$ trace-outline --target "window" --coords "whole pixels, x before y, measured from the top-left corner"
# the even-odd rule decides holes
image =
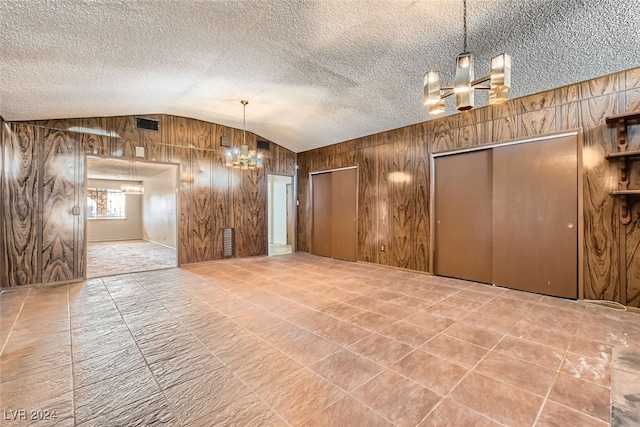
[[[117,190],[88,188],[87,191],[87,219],[125,219],[125,194]]]

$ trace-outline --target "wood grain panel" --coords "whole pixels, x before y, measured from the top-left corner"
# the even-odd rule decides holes
[[[515,99],[508,100],[502,104],[498,104],[491,106],[493,113],[492,111],[493,120],[496,120],[516,116],[522,111],[521,104],[523,101],[520,97]]]
[[[447,130],[434,133],[434,140],[432,149],[434,153],[441,152],[449,151],[455,149],[456,144],[455,135],[456,130]]]
[[[315,170],[326,170],[335,168],[334,159],[335,158],[334,151],[335,146],[331,145],[332,146],[325,147],[321,150],[316,150],[316,166]]]
[[[576,102],[580,100],[580,84],[572,84],[556,89],[556,94],[557,104],[565,103],[569,103]]]
[[[138,140],[140,135],[138,131],[135,127],[134,116],[118,116],[109,118],[110,123],[109,127],[113,130],[113,136],[117,138],[129,139],[134,140]]]
[[[580,83],[580,91],[581,99],[584,100],[591,98],[613,93],[618,89],[618,74],[612,74],[593,79]]]
[[[376,163],[376,197],[374,206],[376,210],[376,229],[377,243],[376,241],[377,262],[384,265],[389,265],[389,257],[390,245],[393,244],[391,230],[391,225],[392,215],[390,203],[391,199],[389,181],[389,151],[391,148],[389,145],[383,144],[374,147]],[[385,245],[386,249],[385,251],[380,250],[381,245]]]
[[[455,145],[456,149],[462,149],[480,145],[482,142],[488,140],[484,138],[486,123],[480,123],[461,127],[455,130],[455,137],[456,141]]]
[[[375,148],[365,148],[357,151],[357,160],[359,175],[358,210],[358,248],[357,250],[358,260],[375,263],[377,260],[377,208],[376,192],[377,178],[375,152]],[[298,160],[302,164],[301,160],[306,160],[301,155]]]
[[[335,156],[334,159],[335,159],[334,164],[336,168],[347,167],[356,165],[356,151],[349,151],[344,153],[339,156]]]
[[[393,145],[389,158],[390,162],[389,173],[389,184],[391,196],[390,216],[391,224],[391,238],[389,264],[393,266],[411,269],[415,269],[415,261],[412,249],[413,235],[412,231],[415,211],[413,200],[414,191],[413,186],[412,163],[413,161],[410,140],[397,140]]]
[[[74,279],[74,227],[76,219],[72,212],[75,201],[76,158],[74,142],[70,133],[57,130],[44,130],[43,135],[42,172],[41,204],[42,214],[42,245],[40,255],[42,259],[41,282],[48,283]]]
[[[632,217],[636,219],[627,226],[626,245],[626,257],[627,263],[626,267],[627,281],[627,305],[635,307],[640,307],[640,203],[636,203],[634,209],[635,212]]]
[[[430,245],[430,211],[429,207],[430,193],[430,185],[429,181],[430,167],[427,136],[423,136],[412,139],[413,165],[412,173],[414,184],[414,193],[415,213],[413,223],[413,233],[412,250],[415,261],[415,269],[421,271],[429,271],[430,253],[429,249]]]
[[[632,69],[631,69],[624,72],[625,76],[626,85],[625,88],[627,89],[640,87],[640,67]]]
[[[106,156],[110,154],[111,141],[111,137],[92,134],[84,133],[82,134],[77,134],[81,141],[82,148],[84,153],[88,155]]]
[[[77,130],[77,132],[84,132],[93,134],[101,136],[106,136],[110,137],[114,135],[109,124],[109,121],[107,117],[97,117],[95,118],[84,118],[78,119],[80,126],[82,130]]]
[[[65,119],[58,119],[42,120],[29,123],[39,126],[50,128],[64,130],[68,130],[80,125],[81,121],[80,119],[70,118]]]
[[[556,90],[552,90],[544,92],[525,97],[521,99],[520,109],[521,113],[526,113],[541,110],[548,109],[552,107],[556,106]]]
[[[151,143],[146,144],[145,156],[147,160],[154,162],[160,162],[165,163],[170,162],[171,154],[170,156],[171,147],[165,144]]]
[[[264,177],[264,169],[244,171],[237,169],[232,169],[233,201],[233,212],[236,241],[236,250],[237,256],[244,257],[249,256],[266,255],[266,226],[264,221],[266,205],[266,183]]]
[[[539,110],[527,113],[524,113],[519,116],[520,121],[519,132],[519,136],[523,137],[526,136],[533,136],[546,134],[554,132],[556,129],[556,108],[548,108],[547,109]]]
[[[192,259],[191,233],[190,216],[192,196],[191,195],[191,185],[193,178],[191,168],[191,150],[184,147],[175,146],[171,147],[170,159],[171,163],[179,164],[179,179],[178,192],[179,198],[178,225],[178,259],[179,265],[190,263]]]
[[[212,203],[212,152],[207,150],[192,150],[191,159],[191,170],[193,174],[193,181],[191,185],[191,195],[189,219],[191,254],[190,262],[199,262],[208,261],[213,259],[213,227],[218,226],[211,221]]]
[[[616,188],[618,179],[616,168],[604,159],[604,154],[614,151],[616,147],[615,140],[605,122],[606,117],[617,113],[615,95],[607,95],[581,101],[581,125],[585,130],[583,135],[585,159],[591,153],[589,162],[584,161],[584,202],[584,290],[585,298],[614,300],[618,298],[619,271],[618,267],[619,259],[618,253],[619,225],[617,201],[607,194],[612,188]]]
[[[192,144],[197,148],[205,149],[209,150],[213,148],[211,136],[212,132],[212,128],[211,124],[203,121],[197,120],[190,120],[191,124],[191,129],[190,133],[192,138]]]
[[[212,214],[211,219],[212,223],[212,247],[213,259],[223,259],[223,236],[222,229],[230,226],[230,210],[229,177],[230,172],[229,168],[225,166],[225,155],[223,151],[216,151],[213,156],[213,169],[211,191]]]
[[[170,123],[171,123],[169,131],[169,140],[172,145],[177,145],[187,147],[193,147],[192,141],[191,128],[190,124],[191,120],[183,117],[171,117]]]
[[[563,130],[577,129],[580,125],[580,121],[579,108],[580,104],[577,102],[570,102],[557,107],[557,125],[556,127],[558,131]]]
[[[4,166],[3,171],[5,179],[2,196],[3,210],[3,220],[5,224],[3,239],[5,244],[6,275],[8,279],[4,286],[16,286],[37,283],[40,266],[37,255],[39,222],[39,207],[40,195],[38,190],[40,182],[40,178],[38,173],[40,129],[27,124],[10,124],[10,132],[4,143]]]
[[[11,137],[10,125],[4,121],[0,115],[0,287],[8,287],[8,271],[5,258],[6,251],[5,246],[6,237],[5,230],[5,206],[7,202],[5,198],[5,170],[7,167],[5,163],[7,154],[5,150],[5,141],[9,141]]]
[[[453,116],[448,116],[433,120],[427,121],[427,127],[428,133],[434,134],[450,130],[457,127],[458,119],[455,115]]]
[[[310,228],[310,204],[309,199],[311,190],[310,189],[309,169],[310,161],[307,157],[306,153],[301,153],[298,158],[298,162],[301,168],[297,171],[298,187],[298,194],[297,196],[299,203],[297,207],[297,234],[296,245],[298,251],[310,252],[309,239],[311,231]]]
[[[491,123],[492,131],[492,141],[495,142],[507,141],[512,140],[516,138],[518,133],[518,116],[510,116],[512,117],[500,118],[495,120]]]

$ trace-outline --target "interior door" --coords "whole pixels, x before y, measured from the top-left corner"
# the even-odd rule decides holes
[[[332,173],[312,174],[312,230],[311,253],[317,255],[328,257],[332,257],[332,247],[331,242],[332,234],[331,230],[332,222]]]
[[[483,150],[459,154],[436,157],[435,165],[435,274],[480,282],[492,283],[492,150]]]
[[[577,135],[494,148],[493,157],[493,284],[545,294],[577,299],[577,197]]]
[[[356,261],[357,237],[357,223],[356,219],[357,211],[357,169],[346,169],[332,172],[332,185],[331,190],[332,202],[331,221],[332,225],[331,230],[331,246],[332,257],[335,258],[350,261]]]

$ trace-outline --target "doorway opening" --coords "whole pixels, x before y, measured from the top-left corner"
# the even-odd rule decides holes
[[[86,232],[87,264],[86,277],[93,278],[174,267],[178,266],[177,245],[178,236],[177,217],[177,193],[178,165],[153,163],[87,156],[86,169]],[[131,187],[142,186],[144,192],[136,194],[121,191],[123,185]]]
[[[268,255],[272,256],[292,253],[294,245],[295,216],[293,176],[274,175],[268,174]]]

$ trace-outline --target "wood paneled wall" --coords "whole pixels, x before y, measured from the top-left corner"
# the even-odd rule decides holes
[[[145,147],[145,157],[137,160],[178,164],[180,169],[178,228],[179,264],[185,264],[222,259],[222,228],[235,227],[236,257],[267,255],[267,233],[266,212],[267,196],[266,173],[294,175],[296,154],[270,142],[270,151],[262,150],[265,168],[245,171],[225,167],[225,147],[220,147],[220,136],[229,136],[233,148],[242,142],[242,130],[186,118],[164,115],[143,115],[159,120],[159,132],[135,129],[135,116],[72,119],[3,123],[3,151],[2,222],[0,228],[6,246],[2,249],[3,269],[2,286],[12,286],[63,281],[82,278],[85,270],[84,216],[86,199],[84,183],[86,155],[126,159],[135,159],[135,147]],[[257,136],[247,131],[247,141],[250,149],[255,149]],[[81,216],[72,215],[72,206],[80,206]]]
[[[309,172],[346,166],[357,165],[359,172],[358,260],[430,272],[431,249],[430,244],[430,154],[579,128],[583,131],[584,236],[584,298],[625,301],[629,306],[640,306],[640,200],[634,199],[632,223],[626,226],[621,224],[618,215],[618,201],[607,193],[617,188],[618,176],[617,166],[604,159],[605,154],[616,150],[615,132],[604,123],[607,116],[640,110],[640,68],[618,73],[533,95],[511,100],[500,106],[488,106],[406,127],[345,142],[298,154],[299,174],[298,250],[308,251],[310,234],[310,199]],[[640,125],[629,128],[629,149],[640,149]],[[631,174],[632,188],[640,188],[640,162],[635,162]],[[626,279],[626,294],[621,296],[621,284]]]

